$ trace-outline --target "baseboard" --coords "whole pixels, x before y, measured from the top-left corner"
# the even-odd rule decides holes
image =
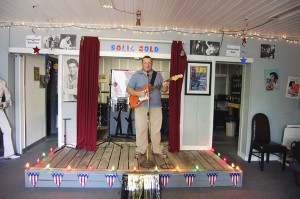
[[[35,147],[46,140],[48,138],[46,136],[44,137],[32,144],[28,146],[23,149],[22,148],[22,153],[24,153]]]

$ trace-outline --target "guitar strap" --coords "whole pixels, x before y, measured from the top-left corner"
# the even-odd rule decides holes
[[[156,71],[153,71],[152,76],[150,83],[153,87],[154,85],[154,84],[157,73]]]

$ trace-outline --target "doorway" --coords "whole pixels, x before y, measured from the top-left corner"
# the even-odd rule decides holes
[[[228,143],[230,150],[228,151],[233,151],[237,152],[239,132],[240,116],[240,109],[242,88],[242,80],[243,66],[238,64],[216,63],[215,85],[214,108],[214,117],[213,126],[214,124],[213,133],[213,147],[221,143],[225,144]]]
[[[57,118],[58,110],[58,96],[57,87],[58,67],[58,61],[57,57],[51,56],[44,62],[49,62],[44,64],[49,64],[50,68],[50,79],[47,85],[46,96],[46,111],[47,117],[46,122],[47,126],[46,133],[47,137],[57,136],[58,134]]]

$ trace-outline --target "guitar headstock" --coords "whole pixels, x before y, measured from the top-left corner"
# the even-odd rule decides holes
[[[183,78],[183,75],[181,74],[177,74],[179,75],[172,76],[170,79],[174,81],[178,80],[179,78]]]

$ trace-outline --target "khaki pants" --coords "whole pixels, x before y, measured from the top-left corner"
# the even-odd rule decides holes
[[[136,152],[142,153],[143,154],[146,152],[148,144],[148,118],[147,114],[148,110],[148,107],[140,107],[135,109],[135,116],[136,138],[136,146],[137,144]],[[163,148],[160,144],[161,138],[161,131],[160,133],[162,122],[162,109],[161,107],[159,108],[150,108],[150,135],[152,152],[155,153],[161,153]]]
[[[11,128],[8,120],[4,112],[4,110],[0,109],[0,127],[3,134],[3,138],[4,152],[4,158],[8,158],[8,157],[13,155],[15,154],[12,141],[11,133],[12,129]]]

